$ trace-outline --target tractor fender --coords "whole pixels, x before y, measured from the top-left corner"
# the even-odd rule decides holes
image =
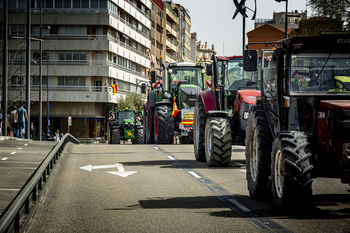
[[[203,91],[199,94],[199,95],[203,102],[205,109],[206,113],[210,112],[208,111],[212,111],[216,110],[215,105],[214,98],[211,89],[207,89]]]
[[[215,110],[211,111],[208,111],[206,115],[206,119],[210,117],[215,117],[228,118],[228,112],[226,111],[220,111]]]
[[[156,103],[155,99],[155,95],[154,90],[153,90],[149,92],[148,95],[147,105],[147,109],[155,106],[155,101]]]
[[[237,92],[237,96],[236,96],[233,108],[233,111],[234,113],[239,112],[241,111],[241,107],[243,102],[249,105],[254,105],[256,104],[257,96],[260,96],[261,94],[259,90],[250,90],[245,89],[241,90],[238,90]]]

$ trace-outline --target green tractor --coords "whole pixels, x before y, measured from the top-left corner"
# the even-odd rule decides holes
[[[143,128],[139,122],[136,117],[136,110],[128,110],[127,108],[124,110],[118,110],[110,113],[109,129],[108,134],[108,139],[109,144],[118,144],[122,141],[126,142],[127,140],[131,139],[132,144],[143,144]]]
[[[163,79],[155,83],[155,72],[150,73],[154,84],[151,91],[148,92],[147,101],[144,106],[144,114],[143,121],[145,129],[144,142],[147,144],[173,144],[174,136],[179,136],[181,144],[193,144],[193,127],[194,107],[199,93],[205,88],[204,65],[201,63],[180,62],[182,63],[170,63],[162,64]]]

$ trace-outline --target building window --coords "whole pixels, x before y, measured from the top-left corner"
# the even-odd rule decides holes
[[[85,86],[85,77],[58,77],[58,85],[61,86]]]
[[[62,62],[86,62],[86,51],[60,51],[59,54],[59,61]]]

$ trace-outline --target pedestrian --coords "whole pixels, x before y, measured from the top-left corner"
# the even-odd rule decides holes
[[[20,102],[20,107],[17,111],[16,115],[16,119],[18,126],[19,132],[19,136],[20,138],[24,138],[25,126],[25,122],[27,121],[28,123],[28,119],[27,112],[24,108],[24,103],[22,102]]]
[[[30,131],[30,136],[31,140],[34,140],[34,136],[35,136],[36,129],[33,123],[34,122],[31,122]]]
[[[13,109],[13,111],[9,114],[10,116],[10,136],[13,137],[17,137],[18,131],[17,123],[16,118],[17,108],[14,104]]]

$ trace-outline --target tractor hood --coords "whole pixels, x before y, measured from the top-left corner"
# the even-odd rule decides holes
[[[238,90],[237,92],[237,96],[240,103],[244,102],[248,104],[255,105],[256,101],[256,97],[261,95],[260,91],[258,90],[246,90],[242,89],[244,90]]]
[[[195,85],[189,85],[183,84],[185,85],[179,85],[181,86],[179,88],[182,99],[183,104],[184,102],[184,108],[191,108],[195,106],[195,103],[199,94],[202,90],[201,88]]]
[[[328,101],[321,101],[319,107],[321,109],[350,109],[350,101],[348,100],[330,100]]]

